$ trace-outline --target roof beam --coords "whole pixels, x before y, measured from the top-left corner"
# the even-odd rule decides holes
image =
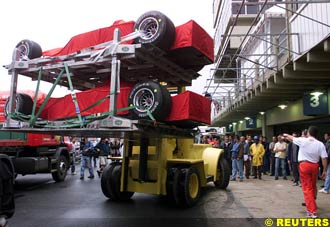
[[[310,63],[329,63],[330,61],[330,55],[329,53],[321,52],[308,52],[306,56],[307,56],[307,62]]]
[[[328,63],[307,63],[293,62],[293,70],[296,71],[316,72],[325,71],[330,72],[330,64]],[[328,61],[329,63],[329,58]]]

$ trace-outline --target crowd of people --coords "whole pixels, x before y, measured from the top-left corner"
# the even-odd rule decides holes
[[[318,130],[315,126],[310,126],[309,128],[302,131],[301,134],[295,132],[290,135],[285,133],[272,137],[271,143],[267,141],[267,137],[257,135],[252,137],[252,135],[241,136],[235,135],[224,135],[223,142],[210,136],[203,136],[202,143],[212,144],[213,147],[224,149],[223,157],[227,160],[231,170],[231,181],[236,181],[237,178],[241,183],[244,179],[248,179],[252,176],[255,179],[262,179],[262,175],[269,175],[274,177],[274,180],[279,180],[279,176],[284,180],[288,180],[288,176],[292,176],[292,185],[301,187],[304,194],[305,203],[301,204],[306,206],[307,216],[313,218],[317,217],[316,199],[317,189],[316,185],[317,179],[325,179],[323,188],[318,191],[321,193],[330,194],[330,165],[327,164],[330,160],[330,133],[325,133],[323,143],[316,139]]]
[[[79,149],[77,149],[77,144],[75,140],[76,139],[72,139],[72,153],[71,172],[72,176],[76,174],[75,167],[75,159],[77,155],[77,150],[79,150],[81,155],[80,164],[80,179],[84,181],[85,169],[86,167],[89,172],[88,178],[93,179],[94,177],[94,167],[99,177],[100,177],[104,169],[108,162],[109,157],[118,157],[122,155],[121,149],[122,151],[123,144],[121,140],[117,138],[112,139],[106,138],[102,138],[98,141],[94,138],[81,138],[79,145]]]

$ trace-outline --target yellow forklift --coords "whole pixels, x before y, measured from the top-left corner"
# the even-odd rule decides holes
[[[111,158],[114,160],[104,170],[101,179],[101,185],[104,195],[114,201],[126,201],[130,199],[135,192],[162,195],[175,202],[179,207],[190,207],[197,203],[201,194],[201,187],[205,187],[211,181],[217,188],[226,189],[229,183],[230,171],[228,164],[223,157],[223,150],[215,148],[207,144],[194,144],[194,139],[190,138],[186,135],[181,137],[167,136],[154,134],[154,138],[142,133],[141,134],[125,140],[123,158]]]

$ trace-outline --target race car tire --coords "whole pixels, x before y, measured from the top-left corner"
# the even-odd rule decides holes
[[[142,36],[135,39],[135,43],[139,43],[144,44],[149,43],[154,45],[161,49],[166,51],[170,49],[174,41],[175,37],[175,27],[172,21],[166,16],[160,12],[156,11],[149,11],[140,16],[137,20],[134,26],[134,31],[141,31],[143,32]]]
[[[26,60],[26,56],[29,60],[30,59],[38,58],[42,56],[42,51],[41,46],[37,43],[33,41],[26,39],[24,39],[17,44],[16,47],[18,49],[19,53],[18,59],[15,60]]]
[[[136,85],[130,92],[128,100],[129,106],[135,107],[131,109],[132,117],[138,119],[149,119],[148,110],[152,116],[158,121],[163,121],[168,115],[170,113],[172,102],[170,94],[163,86],[157,83],[150,81],[142,82]]]
[[[21,114],[30,115],[32,112],[33,105],[33,101],[32,99],[29,95],[20,93],[17,93],[16,98],[16,110],[13,112],[23,113]],[[6,101],[4,109],[4,114],[6,119],[9,113],[9,97]]]

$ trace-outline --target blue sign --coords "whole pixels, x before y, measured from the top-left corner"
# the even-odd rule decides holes
[[[321,115],[325,115],[329,114],[328,105],[328,95],[326,94],[319,94],[315,95],[309,94],[305,94],[303,97],[303,111],[304,115],[309,116]]]
[[[256,117],[252,117],[252,118],[246,120],[246,128],[257,128],[257,124]]]

